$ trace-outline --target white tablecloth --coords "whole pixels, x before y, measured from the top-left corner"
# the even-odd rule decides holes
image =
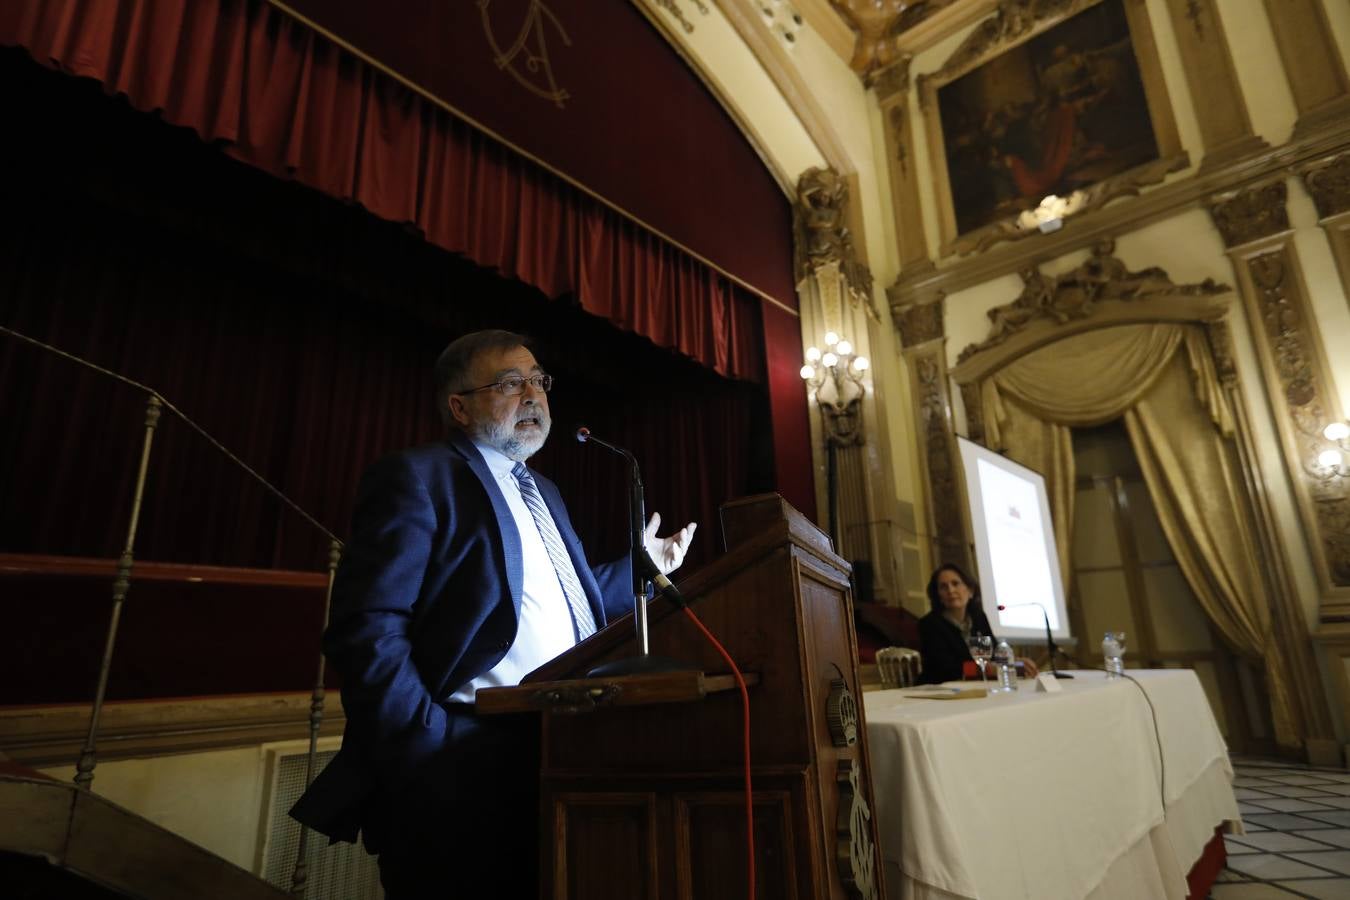
[[[909,900],[952,898],[1055,900],[1062,898],[1185,898],[1185,876],[1221,823],[1240,830],[1228,754],[1199,681],[1190,670],[1130,671],[1153,703],[1162,750],[1162,766],[1149,705],[1133,682],[1107,681],[1102,673],[1081,670],[1056,693],[1037,692],[1029,680],[1014,694],[944,701],[911,698],[909,690],[876,691],[864,695],[868,740],[888,897]]]

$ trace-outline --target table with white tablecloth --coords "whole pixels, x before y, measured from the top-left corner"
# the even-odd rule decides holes
[[[1034,681],[1023,681],[1018,692],[971,699],[915,699],[916,688],[866,693],[865,716],[888,897],[892,900],[1111,898],[1185,898],[1187,873],[1220,826],[1241,829],[1227,751],[1201,685],[1191,670],[1137,670],[1127,673],[1137,680],[1108,680],[1101,672],[1079,671],[1056,692],[1037,692]]]

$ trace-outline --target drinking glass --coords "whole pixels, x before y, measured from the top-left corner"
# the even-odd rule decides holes
[[[970,654],[977,666],[982,680],[982,684],[986,684],[986,677],[985,666],[992,654],[992,637],[988,635],[972,634],[967,641]]]

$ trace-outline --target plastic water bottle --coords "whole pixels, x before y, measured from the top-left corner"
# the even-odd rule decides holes
[[[1009,692],[1017,690],[1016,671],[1016,659],[1013,651],[1007,640],[1000,640],[994,653],[994,660],[998,667],[999,677],[999,692]]]
[[[1106,632],[1102,644],[1102,649],[1104,664],[1108,680],[1120,678],[1123,673],[1123,646],[1117,632]]]

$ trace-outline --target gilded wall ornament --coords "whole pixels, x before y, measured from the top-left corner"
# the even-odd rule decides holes
[[[1345,212],[1350,209],[1350,151],[1335,157],[1329,161],[1311,166],[1303,171],[1303,177],[1307,188],[1313,199],[1320,217],[1325,218]]]
[[[1284,181],[1280,180],[1233,194],[1220,196],[1210,207],[1211,214],[1227,248],[1237,247],[1290,229],[1286,208],[1287,189]]]
[[[846,281],[850,300],[854,303],[863,303],[874,320],[880,319],[873,297],[873,280],[870,270],[858,260],[851,232],[845,225],[850,198],[847,182],[834,169],[811,167],[799,177],[794,215],[797,232],[797,281],[813,276],[824,268],[835,265]]]
[[[493,52],[495,64],[535,95],[552,102],[560,109],[565,108],[565,101],[571,97],[566,88],[559,87],[553,73],[548,46],[548,25],[554,30],[564,46],[571,47],[571,41],[558,18],[542,0],[531,0],[518,32],[512,42],[503,49],[496,39],[489,10],[493,0],[477,0],[486,39]]]
[[[695,29],[693,23],[685,16],[683,11],[675,0],[653,0],[656,4],[676,18],[683,30],[687,33],[692,33]],[[698,8],[701,14],[705,16],[709,14],[709,8],[700,0],[692,0],[693,4]]]
[[[1208,341],[1218,378],[1225,387],[1235,387],[1237,383],[1237,371],[1235,355],[1228,320],[1224,318],[1206,323]]]
[[[937,357],[941,350],[924,354],[915,360],[915,370],[927,479],[930,486],[930,503],[935,531],[941,554],[949,561],[965,560],[964,527],[956,503],[950,501],[959,495],[949,422],[949,406],[944,384],[945,375]]]
[[[830,0],[830,4],[847,22],[857,35],[850,66],[862,79],[868,85],[876,73],[902,58],[895,41],[901,15],[910,4],[912,0]]]
[[[894,142],[894,157],[899,172],[902,177],[908,175],[908,150],[903,139],[906,112],[902,104],[897,104],[888,111],[888,122]]]
[[[1004,0],[993,14],[979,23],[939,70],[919,78],[945,83],[955,79],[996,51],[1019,40],[1034,31],[1042,29],[1094,5],[1101,0]]]
[[[910,65],[913,57],[908,54],[904,54],[891,64],[876,71],[870,83],[876,92],[879,99],[884,102],[889,98],[899,95],[903,95],[908,89],[910,84]]]
[[[1204,41],[1204,24],[1202,20],[1205,12],[1199,0],[1187,0],[1186,7],[1186,17],[1191,23],[1196,35],[1197,40]]]
[[[840,448],[860,446],[865,442],[862,426],[862,395],[858,395],[841,404],[817,397],[817,405],[821,409],[826,441],[828,445]]]
[[[1027,266],[1019,273],[1023,281],[1023,290],[1012,302],[989,309],[990,333],[984,341],[964,347],[958,358],[958,364],[977,353],[1002,343],[1034,322],[1045,319],[1061,325],[1073,320],[1088,318],[1098,312],[1103,302],[1134,302],[1163,294],[1176,295],[1213,295],[1227,292],[1229,288],[1210,279],[1194,284],[1176,286],[1164,270],[1154,267],[1132,272],[1114,254],[1114,240],[1107,239],[1094,243],[1090,257],[1076,269],[1057,277],[1045,275],[1035,266]]]
[[[893,308],[895,323],[902,341],[902,346],[906,348],[916,347],[924,343],[944,337],[945,333],[945,294],[939,292],[937,299],[932,302],[911,304],[902,308]]]
[[[966,438],[985,446],[985,434],[980,381],[969,381],[960,385],[966,420]]]
[[[1080,196],[1077,203],[1076,214],[1099,208],[1114,200],[1125,197],[1139,196],[1144,188],[1163,182],[1169,173],[1187,168],[1190,158],[1184,154],[1158,159],[1097,182],[1077,192]],[[950,248],[953,255],[964,256],[984,251],[1002,242],[1024,239],[1040,233],[1036,227],[1026,227],[1017,216],[1012,216],[979,228],[955,239]]]
[[[1293,429],[1297,457],[1311,492],[1313,510],[1332,582],[1337,585],[1350,585],[1350,489],[1345,478],[1326,477],[1316,462],[1317,453],[1322,449],[1321,433],[1329,418],[1322,396],[1322,384],[1313,361],[1314,353],[1299,305],[1289,289],[1289,268],[1285,251],[1280,249],[1254,257],[1248,264],[1255,289],[1264,332],[1268,341],[1279,386]]]

